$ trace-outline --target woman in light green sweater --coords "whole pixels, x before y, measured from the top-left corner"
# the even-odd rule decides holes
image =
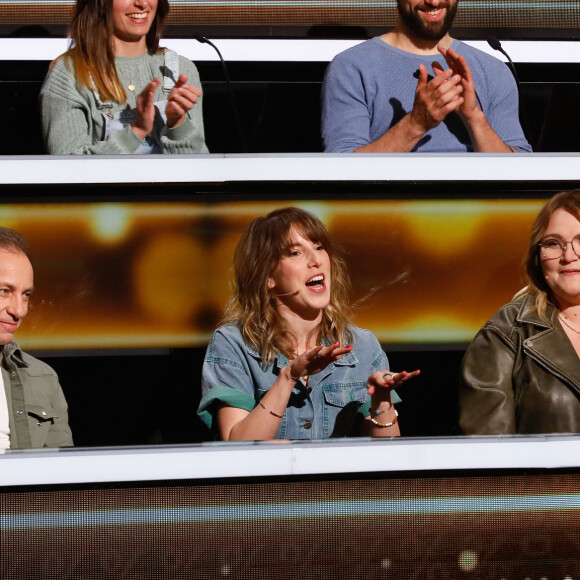
[[[69,33],[71,48],[53,63],[42,88],[40,96],[43,130],[47,152],[51,154],[119,154],[164,153],[173,154],[208,153],[204,137],[199,74],[193,63],[171,51],[159,49],[159,41],[169,9],[168,0],[78,0]]]

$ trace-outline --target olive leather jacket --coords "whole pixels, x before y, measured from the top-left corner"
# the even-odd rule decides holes
[[[541,321],[534,307],[535,297],[525,294],[504,306],[480,330],[467,350],[463,360],[459,388],[460,426],[465,434],[499,434],[580,433],[580,359],[559,322],[557,309],[549,304],[546,314],[549,322]]]

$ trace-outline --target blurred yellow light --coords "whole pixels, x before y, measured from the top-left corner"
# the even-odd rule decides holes
[[[208,267],[207,254],[197,240],[185,232],[159,234],[148,239],[134,261],[133,275],[135,300],[142,314],[153,320],[162,320],[169,325],[191,326],[195,315],[203,304],[212,303],[209,299],[214,289],[207,271]]]
[[[118,204],[112,204],[108,205],[100,205],[93,210],[92,221],[92,228],[96,238],[103,242],[109,243],[121,241],[129,230],[130,220],[130,213],[125,206]]]
[[[410,206],[412,210],[406,214],[406,220],[411,228],[416,243],[420,244],[423,251],[440,256],[450,256],[464,251],[480,234],[482,228],[489,228],[489,235],[493,235],[494,227],[511,230],[522,223],[531,223],[541,204],[527,201],[502,202],[493,200],[484,203],[480,200],[470,201],[455,201],[413,202]]]
[[[481,204],[454,202],[430,202],[422,212],[421,204],[415,207],[415,212],[409,214],[405,217],[412,229],[415,241],[421,244],[423,251],[440,255],[448,255],[463,251],[463,247],[468,244],[473,237],[477,235],[479,226],[487,216],[487,212],[481,212]]]

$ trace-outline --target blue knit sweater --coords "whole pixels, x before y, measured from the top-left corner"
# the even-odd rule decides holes
[[[424,64],[432,75],[432,65],[436,61],[448,68],[442,55],[417,55],[403,51],[387,44],[379,36],[338,54],[327,69],[322,94],[322,136],[326,152],[351,152],[376,140],[412,110],[417,82],[416,73],[420,64]],[[454,39],[451,48],[464,56],[471,70],[479,104],[489,123],[505,144],[520,151],[532,151],[525,138],[518,119],[518,94],[514,78],[506,65],[497,59]],[[415,146],[414,151],[425,152],[457,152],[474,151],[469,136],[458,114],[452,112],[443,122],[425,134]]]

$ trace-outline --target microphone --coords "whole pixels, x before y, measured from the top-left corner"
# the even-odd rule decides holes
[[[275,294],[272,296],[276,297],[280,297],[292,295],[296,295],[300,293],[300,289],[295,290],[297,291],[287,293],[279,294]]]
[[[531,142],[528,136],[527,125],[527,116],[525,110],[525,106],[522,97],[519,77],[514,64],[508,53],[503,48],[500,41],[494,36],[491,33],[486,40],[491,48],[502,53],[507,58],[509,67],[515,79],[520,102],[520,120],[526,141]]]
[[[247,153],[247,148],[239,114],[228,70],[225,62],[220,51],[214,43],[200,33],[198,32],[193,33],[193,38],[197,41],[203,44],[209,44],[216,52],[220,60],[223,71],[224,77],[230,98],[234,119],[241,147],[243,153]]]
[[[508,64],[516,81],[518,88],[518,92],[520,89],[520,80],[512,60],[508,54],[503,48],[500,41],[492,35],[487,36],[487,41],[491,48],[502,53],[508,60]]]

